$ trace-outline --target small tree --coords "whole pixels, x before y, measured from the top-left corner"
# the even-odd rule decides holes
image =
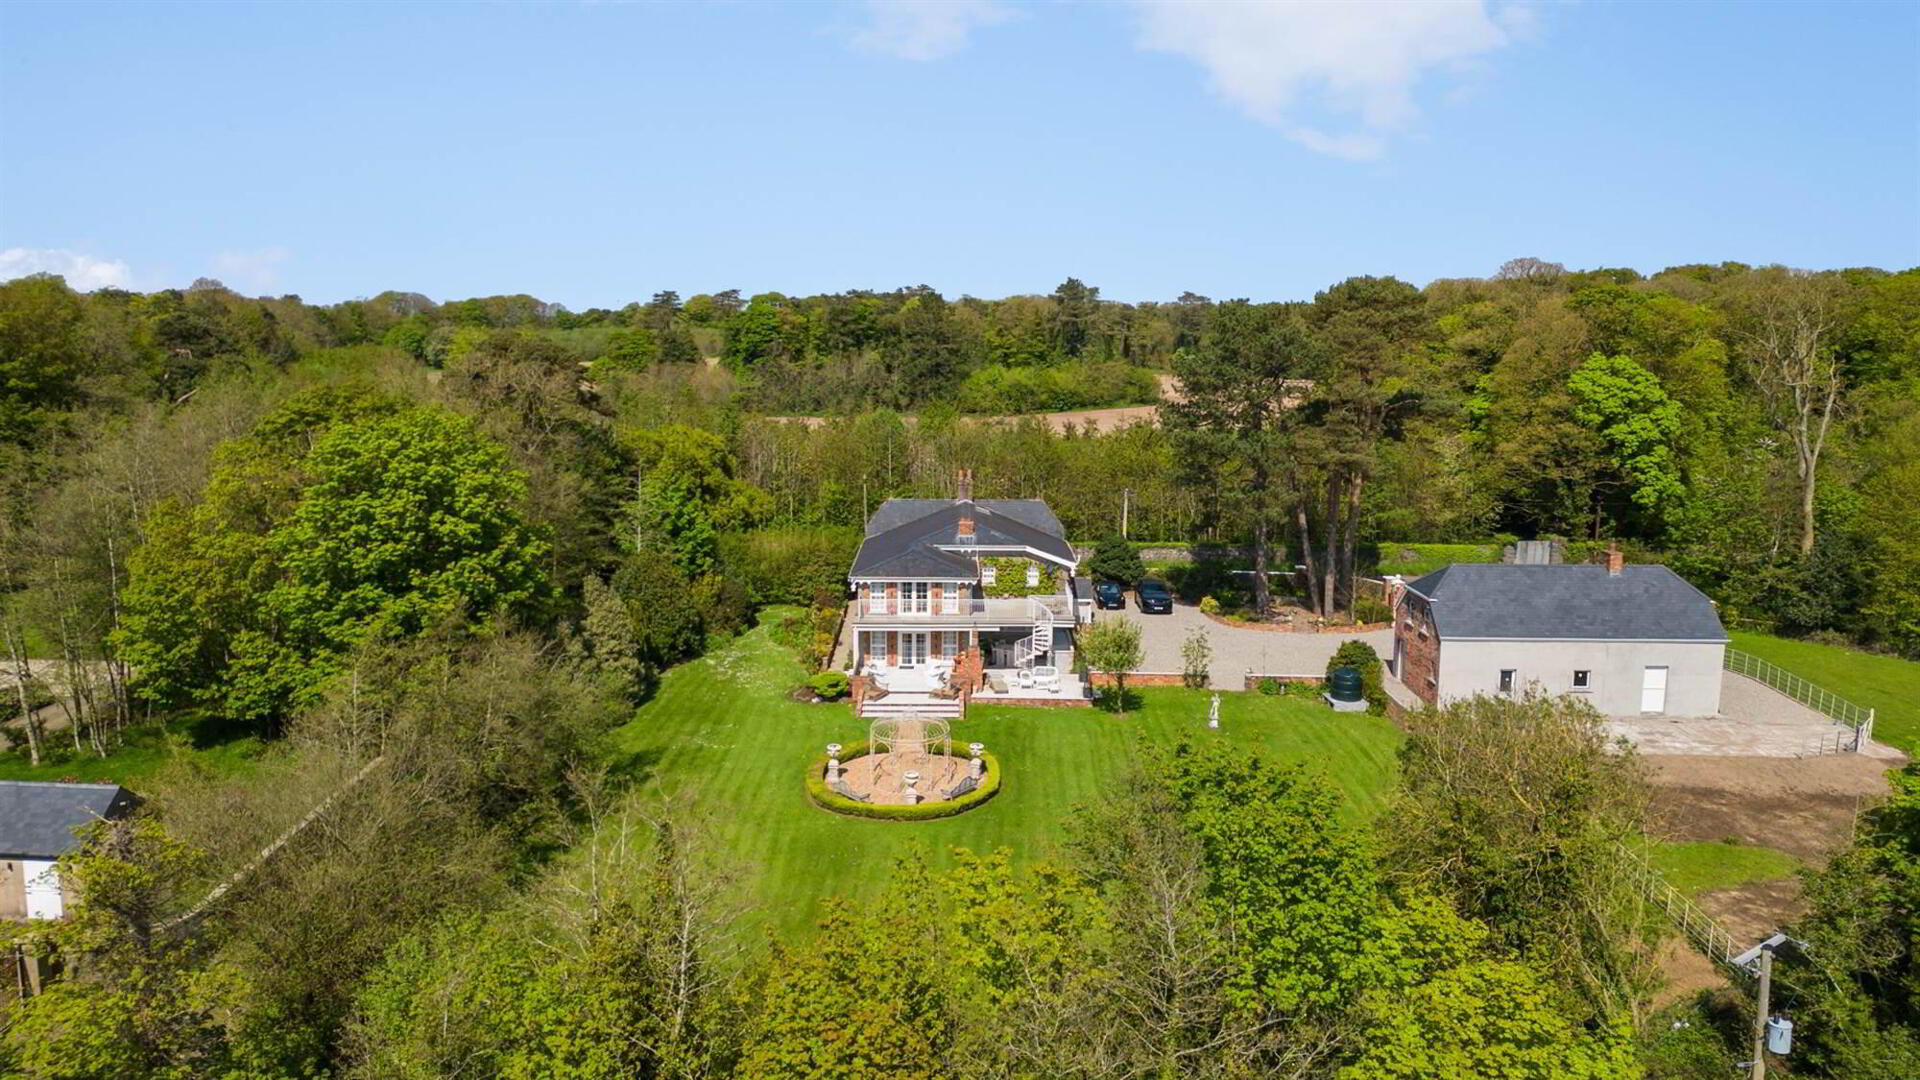
[[[1117,535],[1111,535],[1099,542],[1088,564],[1089,571],[1097,580],[1130,583],[1136,582],[1145,576],[1145,568],[1135,547],[1125,539]]]
[[[1385,715],[1388,700],[1384,688],[1382,661],[1369,643],[1357,639],[1345,642],[1338,648],[1329,661],[1326,670],[1326,678],[1330,682],[1334,671],[1343,667],[1352,667],[1359,671],[1363,680],[1363,692],[1368,705],[1368,712],[1374,715]]]
[[[1182,646],[1183,668],[1183,681],[1189,689],[1204,689],[1209,684],[1212,650],[1209,635],[1203,627],[1193,627]]]
[[[1139,666],[1143,658],[1140,626],[1125,618],[1112,618],[1098,622],[1085,633],[1079,652],[1090,670],[1105,673],[1113,680],[1113,691],[1116,711],[1124,712],[1126,707],[1125,674]]]

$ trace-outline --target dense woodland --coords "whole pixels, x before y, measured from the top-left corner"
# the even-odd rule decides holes
[[[1304,303],[1116,303],[1072,278],[1047,296],[947,299],[927,287],[809,297],[657,294],[645,303],[576,313],[524,295],[437,303],[407,292],[330,305],[243,296],[205,279],[185,291],[77,293],[46,275],[0,284],[0,659],[16,677],[0,718],[34,713],[58,678],[66,724],[0,728],[32,762],[111,756],[136,733],[188,724],[250,734],[274,751],[245,775],[156,777],[148,811],[75,859],[83,916],[29,936],[73,974],[0,1020],[0,1076],[356,1076],[1707,1077],[1725,1068],[1713,1023],[1673,1029],[1650,1006],[1658,920],[1621,882],[1617,852],[1644,827],[1644,788],[1632,759],[1606,755],[1591,717],[1547,701],[1431,713],[1410,732],[1405,789],[1381,826],[1346,825],[1324,780],[1294,768],[1169,751],[1071,828],[1061,861],[1023,870],[988,852],[947,873],[906,864],[882,901],[836,907],[817,939],[765,943],[731,934],[737,870],[703,835],[704,808],[638,789],[596,746],[675,665],[746,629],[768,604],[811,606],[794,643],[811,665],[823,660],[860,523],[887,496],[945,495],[964,466],[982,495],[1046,498],[1079,541],[1115,535],[1221,551],[1175,583],[1262,618],[1281,591],[1332,620],[1350,615],[1362,576],[1391,571],[1393,545],[1549,537],[1623,543],[1633,558],[1665,561],[1716,599],[1730,622],[1920,657],[1920,270],[1807,272],[1729,264],[1640,273],[1516,260],[1485,280],[1344,280]],[[1851,1078],[1920,1076],[1916,791],[1910,782],[1812,889],[1809,1072]],[[322,846],[267,865],[215,911],[193,908],[208,886],[330,794],[347,791]],[[1160,401],[1160,423],[1061,432],[1029,413]],[[1446,1058],[1436,1032],[1476,1032],[1481,1056]]]

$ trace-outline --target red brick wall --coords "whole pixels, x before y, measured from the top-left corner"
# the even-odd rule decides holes
[[[1403,595],[1396,611],[1395,636],[1402,669],[1397,675],[1404,686],[1429,704],[1436,703],[1438,695],[1437,679],[1440,642],[1433,625],[1428,602],[1409,591]]]
[[[1184,685],[1184,676],[1179,673],[1128,673],[1126,677],[1126,684],[1133,687],[1150,686],[1175,686]],[[1099,686],[1111,686],[1113,681],[1111,674],[1099,672],[1088,673],[1090,685]]]

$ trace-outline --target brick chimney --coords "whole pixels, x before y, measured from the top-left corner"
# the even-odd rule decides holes
[[[973,542],[976,534],[975,529],[975,521],[972,515],[970,504],[962,513],[958,521],[956,533],[958,540],[962,542]]]
[[[1610,576],[1618,577],[1622,574],[1625,563],[1624,553],[1620,549],[1616,541],[1609,545],[1606,554],[1606,564]]]
[[[956,473],[956,497],[957,501],[969,502],[973,498],[972,475],[970,469],[958,469]]]

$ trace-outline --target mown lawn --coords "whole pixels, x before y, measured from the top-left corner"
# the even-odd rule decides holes
[[[1655,845],[1650,855],[1651,863],[1673,887],[1690,896],[1760,881],[1789,877],[1800,869],[1802,863],[1793,855],[1767,847],[1736,845],[1719,842],[1673,842]]]
[[[876,822],[836,816],[810,806],[802,790],[803,771],[829,741],[848,743],[865,737],[866,728],[847,705],[806,705],[783,696],[804,676],[792,653],[761,628],[709,656],[669,671],[659,692],[607,740],[614,762],[642,778],[643,787],[693,792],[715,821],[718,842],[743,865],[763,919],[789,931],[813,921],[822,895],[867,895],[884,883],[895,857],[917,848],[941,864],[956,845],[982,851],[1006,847],[1026,862],[1052,851],[1074,805],[1092,799],[1130,766],[1142,741],[1165,744],[1187,737],[1235,748],[1257,747],[1278,758],[1320,767],[1346,794],[1356,821],[1377,811],[1395,778],[1398,731],[1386,719],[1333,713],[1315,702],[1253,694],[1223,694],[1221,732],[1206,730],[1207,694],[1175,688],[1148,688],[1139,711],[1122,716],[1089,709],[976,706],[955,729],[956,742],[983,741],[998,755],[1007,773],[1002,793],[991,803],[957,818],[917,823]]]
[[[1920,753],[1920,663],[1846,648],[1734,630],[1731,634],[1732,647],[1754,654],[1859,705],[1876,709],[1874,738],[1912,754]]]

